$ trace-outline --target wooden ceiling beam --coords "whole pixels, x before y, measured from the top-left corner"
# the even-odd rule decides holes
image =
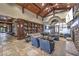
[[[55,12],[55,14],[61,13],[66,11],[68,10],[63,10],[59,12]],[[54,13],[51,14],[46,16],[47,17],[52,16],[50,15],[54,15]]]
[[[49,4],[46,4],[37,14],[37,18],[39,14],[42,18],[43,16],[40,15],[41,11],[42,13],[43,11],[47,6]]]
[[[68,10],[72,8],[70,7],[71,8],[66,8],[56,9],[52,8],[51,11],[47,12],[44,16],[45,17],[49,14],[54,10]]]
[[[45,18],[48,14],[49,14],[54,10],[67,10],[71,9],[71,7],[67,8],[54,8],[54,4],[52,7],[51,5],[51,10],[44,15]]]
[[[45,17],[53,11],[54,9],[53,8],[48,12],[43,16]]]
[[[54,8],[54,3],[50,8],[52,9],[43,16],[44,17],[45,17],[50,13],[55,10],[54,9],[53,6]]]
[[[12,24],[12,22],[0,21],[0,23],[8,23]]]
[[[22,13],[24,13],[24,9],[27,9],[34,13],[38,16],[42,15],[41,16],[41,17],[45,17],[50,14],[53,10],[65,10],[66,8],[66,10],[70,8],[63,7],[57,8],[56,9],[55,4],[50,4],[50,3],[45,4],[45,6],[41,8],[40,6],[35,3],[16,3],[22,7]],[[37,7],[38,10],[39,8],[38,12],[34,12],[27,8],[27,4],[28,5],[31,4],[34,6],[32,7]],[[49,11],[44,12],[44,14],[42,13],[47,6],[47,4],[49,4],[49,6],[51,10]],[[35,11],[37,11],[36,9]],[[72,6],[73,6],[73,5],[72,4]],[[41,13],[41,14],[40,15],[40,13]]]
[[[41,8],[34,3],[32,3],[32,4],[41,10]]]
[[[38,13],[38,14],[42,13],[44,9],[47,9],[45,8],[49,5],[47,3]]]

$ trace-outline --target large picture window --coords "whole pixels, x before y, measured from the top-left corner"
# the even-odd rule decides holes
[[[66,18],[66,23],[71,22],[69,21],[73,20],[73,8],[71,8],[71,10],[67,13]]]

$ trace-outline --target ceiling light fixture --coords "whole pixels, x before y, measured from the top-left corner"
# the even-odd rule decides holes
[[[67,5],[67,7],[70,7],[70,5]]]
[[[56,7],[59,8],[59,6]]]
[[[50,10],[51,9],[48,9],[48,13]]]
[[[49,7],[48,12],[51,11],[51,7],[50,9]]]
[[[6,20],[8,18],[4,17],[3,19]]]
[[[42,3],[42,6],[44,6],[44,3]]]
[[[4,24],[4,27],[6,27],[6,24]]]
[[[58,3],[56,3],[55,6],[58,6]]]
[[[48,8],[47,6],[46,10],[50,9]]]

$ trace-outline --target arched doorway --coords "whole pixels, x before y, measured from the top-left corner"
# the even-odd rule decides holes
[[[51,27],[52,25],[54,32],[55,33],[59,34],[59,25],[56,25],[56,24],[61,22],[61,18],[58,16],[54,16],[50,18],[48,23],[49,23]]]
[[[57,22],[61,22],[61,18],[58,16],[54,16],[50,18],[48,23],[51,25],[52,23],[56,24]]]
[[[49,21],[44,23],[44,28],[45,26],[44,31],[46,32],[49,30],[46,30],[46,27],[50,27],[49,28],[51,27],[50,31],[51,33],[55,33],[55,32],[59,33],[59,26],[54,24],[58,24],[56,23],[61,22],[61,18],[58,16],[54,16],[50,18]]]

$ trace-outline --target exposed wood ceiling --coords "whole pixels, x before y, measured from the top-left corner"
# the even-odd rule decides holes
[[[47,16],[47,15],[53,11],[58,10],[63,10],[61,11],[65,10],[68,10],[74,6],[76,4],[70,3],[71,4],[67,3],[18,3],[18,6],[19,4],[22,8],[23,13],[24,13],[24,9],[26,9],[34,13],[39,16],[43,17],[43,18]]]

